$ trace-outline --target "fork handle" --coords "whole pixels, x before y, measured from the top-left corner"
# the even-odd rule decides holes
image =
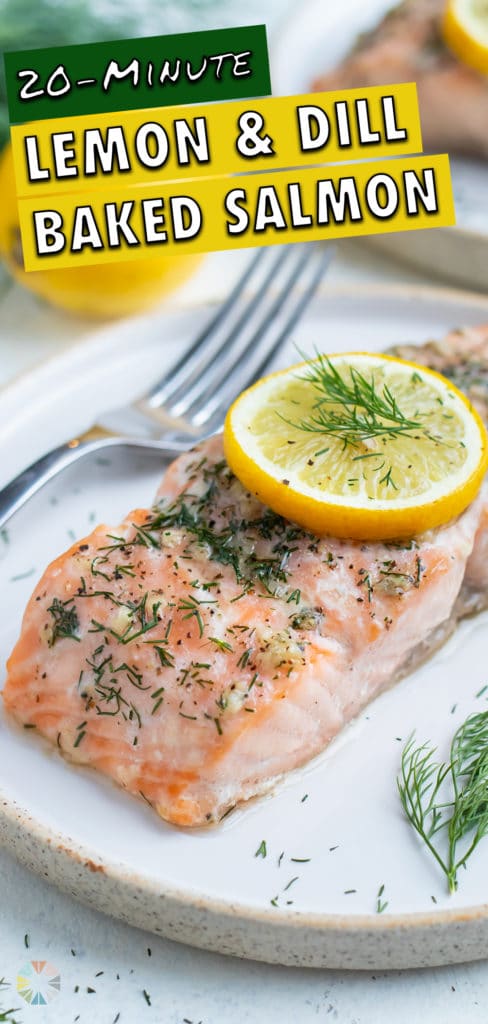
[[[176,456],[188,448],[188,439],[181,441],[167,439],[163,441],[112,436],[87,440],[74,439],[52,450],[29,466],[0,491],[0,528],[34,495],[47,483],[82,457],[107,448],[138,448],[170,457]]]

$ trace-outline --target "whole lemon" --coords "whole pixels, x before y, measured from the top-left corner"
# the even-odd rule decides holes
[[[140,260],[39,271],[25,271],[22,252],[12,150],[9,143],[0,156],[0,253],[16,281],[52,304],[75,313],[101,318],[115,318],[143,311],[155,304],[166,294],[181,284],[192,274],[203,257],[199,255],[174,256],[171,250],[163,248],[159,253]]]

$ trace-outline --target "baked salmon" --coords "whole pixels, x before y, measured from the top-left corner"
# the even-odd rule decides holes
[[[486,158],[488,154],[488,78],[462,64],[448,49],[442,40],[441,23],[446,0],[405,0],[390,10],[379,24],[359,38],[353,49],[338,66],[325,72],[313,84],[314,91],[330,90],[415,81],[417,85],[424,146],[429,149]]]
[[[362,543],[314,536],[260,504],[235,478],[224,461],[222,439],[218,435],[178,458],[166,472],[154,509],[133,511],[119,527],[100,526],[51,564],[36,587],[25,612],[20,638],[10,658],[3,697],[6,710],[21,724],[45,736],[68,760],[100,770],[129,792],[146,800],[162,818],[183,827],[218,821],[232,807],[271,788],[286,773],[313,758],[373,698],[431,652],[446,638],[460,616],[485,605],[488,592],[487,497],[483,492],[455,522],[406,543]],[[488,368],[488,327],[450,335],[444,343],[413,350],[417,360],[442,366],[469,389],[478,386]]]

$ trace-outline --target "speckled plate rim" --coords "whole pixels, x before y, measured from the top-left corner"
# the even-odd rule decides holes
[[[406,969],[482,959],[488,956],[488,904],[441,911],[378,915],[345,915],[291,911],[279,916],[271,909],[211,898],[199,892],[167,885],[163,890],[157,882],[126,869],[120,862],[100,858],[95,849],[75,842],[34,820],[27,811],[5,797],[0,791],[0,842],[24,865],[82,902],[132,925],[199,948],[279,965],[321,968],[362,969]]]
[[[99,856],[96,850],[44,825],[0,788],[0,844],[30,869],[83,902],[135,926],[204,949],[282,965],[355,969],[406,969],[488,958],[488,903],[445,910],[384,915],[321,913],[288,910],[279,915],[271,908],[218,899],[193,889],[161,884],[156,880],[125,868],[121,862]],[[488,298],[465,290],[409,284],[324,284],[319,291],[328,295],[413,298],[484,308],[488,318]],[[82,349],[89,359],[113,327],[99,328],[91,341],[80,341],[67,354],[52,356],[18,377],[0,392],[1,397],[14,397],[31,375],[61,361],[70,360]]]

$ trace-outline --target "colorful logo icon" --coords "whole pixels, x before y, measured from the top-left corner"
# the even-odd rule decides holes
[[[60,991],[61,981],[58,969],[50,963],[44,960],[35,960],[24,963],[16,978],[16,987],[18,992],[27,1003],[33,1005],[45,1005],[51,1002]]]

